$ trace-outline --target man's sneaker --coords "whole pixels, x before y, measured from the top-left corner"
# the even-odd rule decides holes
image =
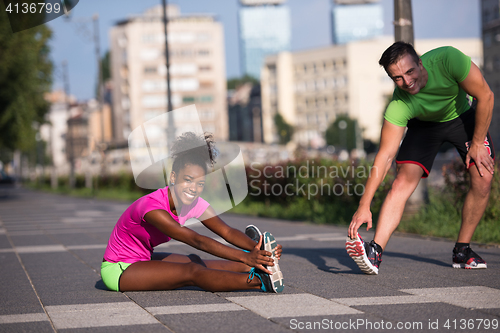
[[[248,225],[245,230],[245,234],[250,238],[256,242],[258,243],[262,234],[258,228],[256,226],[252,225]],[[261,250],[265,249],[264,248],[264,242],[261,247]]]
[[[460,249],[460,251],[456,246],[453,250],[453,265],[452,263],[453,268],[477,269],[483,269],[487,268],[486,262],[476,253],[469,247],[471,246],[467,246]]]
[[[356,263],[359,267],[365,274],[369,274],[374,275],[378,274],[379,267],[382,260],[382,251],[379,245],[372,240],[370,243],[364,242],[360,235],[358,234],[355,240],[348,237],[346,241],[346,250],[349,255]]]
[[[251,281],[256,275],[260,279],[261,283],[260,289],[265,292],[269,292],[280,293],[282,292],[284,287],[283,282],[283,278],[280,270],[279,273],[282,279],[273,281],[272,276],[275,276],[275,273],[271,276],[268,274],[257,268],[252,268],[249,273],[248,281]]]

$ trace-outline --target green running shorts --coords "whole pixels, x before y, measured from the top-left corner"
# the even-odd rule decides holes
[[[101,277],[104,283],[109,290],[114,291],[119,291],[119,283],[121,275],[125,270],[132,263],[128,263],[120,262],[114,263],[103,261],[101,265]]]

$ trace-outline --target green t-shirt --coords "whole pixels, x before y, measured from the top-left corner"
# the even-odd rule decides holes
[[[459,87],[458,83],[463,81],[467,76],[470,70],[471,64],[471,58],[467,56],[455,48],[451,47],[441,47],[430,51],[421,56],[422,63],[428,74],[428,80],[425,86],[417,94],[412,95],[396,87],[394,91],[392,99],[387,108],[384,117],[389,122],[398,126],[407,126],[408,120],[415,118],[423,121],[444,122],[452,120],[456,118],[461,114],[469,109],[469,100],[465,91]]]

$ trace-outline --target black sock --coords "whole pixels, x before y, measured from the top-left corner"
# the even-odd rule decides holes
[[[457,242],[455,245],[455,249],[456,247],[459,251],[464,249],[465,248],[470,246],[470,243],[461,243]]]

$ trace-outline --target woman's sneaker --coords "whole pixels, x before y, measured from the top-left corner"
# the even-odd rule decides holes
[[[252,225],[248,225],[245,230],[245,234],[250,238],[253,240],[258,243],[262,234],[258,228],[256,226]],[[261,250],[263,250],[264,246],[264,242],[261,247]]]
[[[245,230],[245,234],[254,241],[259,242],[261,236],[263,236],[263,239],[260,250],[261,249],[272,253],[271,257],[274,262],[274,266],[269,266],[263,265],[272,272],[271,276],[265,273],[258,269],[255,269],[259,272],[268,276],[271,282],[270,283],[273,287],[274,292],[280,292],[284,289],[283,276],[279,266],[278,261],[275,256],[275,250],[278,245],[273,235],[269,232],[265,232],[262,234],[258,228],[253,225],[248,225]]]
[[[366,274],[374,275],[378,274],[379,267],[382,260],[382,251],[381,247],[372,240],[370,243],[364,242],[359,233],[356,238],[352,240],[349,236],[346,241],[346,250],[349,255],[355,262],[362,271]]]
[[[272,253],[271,257],[274,262],[274,266],[266,266],[266,268],[272,272],[271,279],[272,282],[275,287],[281,291],[276,292],[280,292],[284,289],[283,275],[280,269],[278,262],[279,261],[275,256],[275,250],[278,245],[274,237],[271,233],[266,231],[263,236],[263,242],[264,250]]]
[[[453,255],[452,257],[453,261],[452,268],[478,269],[483,269],[487,268],[486,262],[476,253],[468,246],[460,248],[456,247],[453,249]]]
[[[279,270],[279,274],[282,279],[273,281],[272,275],[273,277],[276,274],[270,275],[257,268],[252,268],[249,273],[248,281],[251,281],[256,275],[260,279],[261,283],[260,289],[265,292],[281,293],[284,289],[282,273]]]

